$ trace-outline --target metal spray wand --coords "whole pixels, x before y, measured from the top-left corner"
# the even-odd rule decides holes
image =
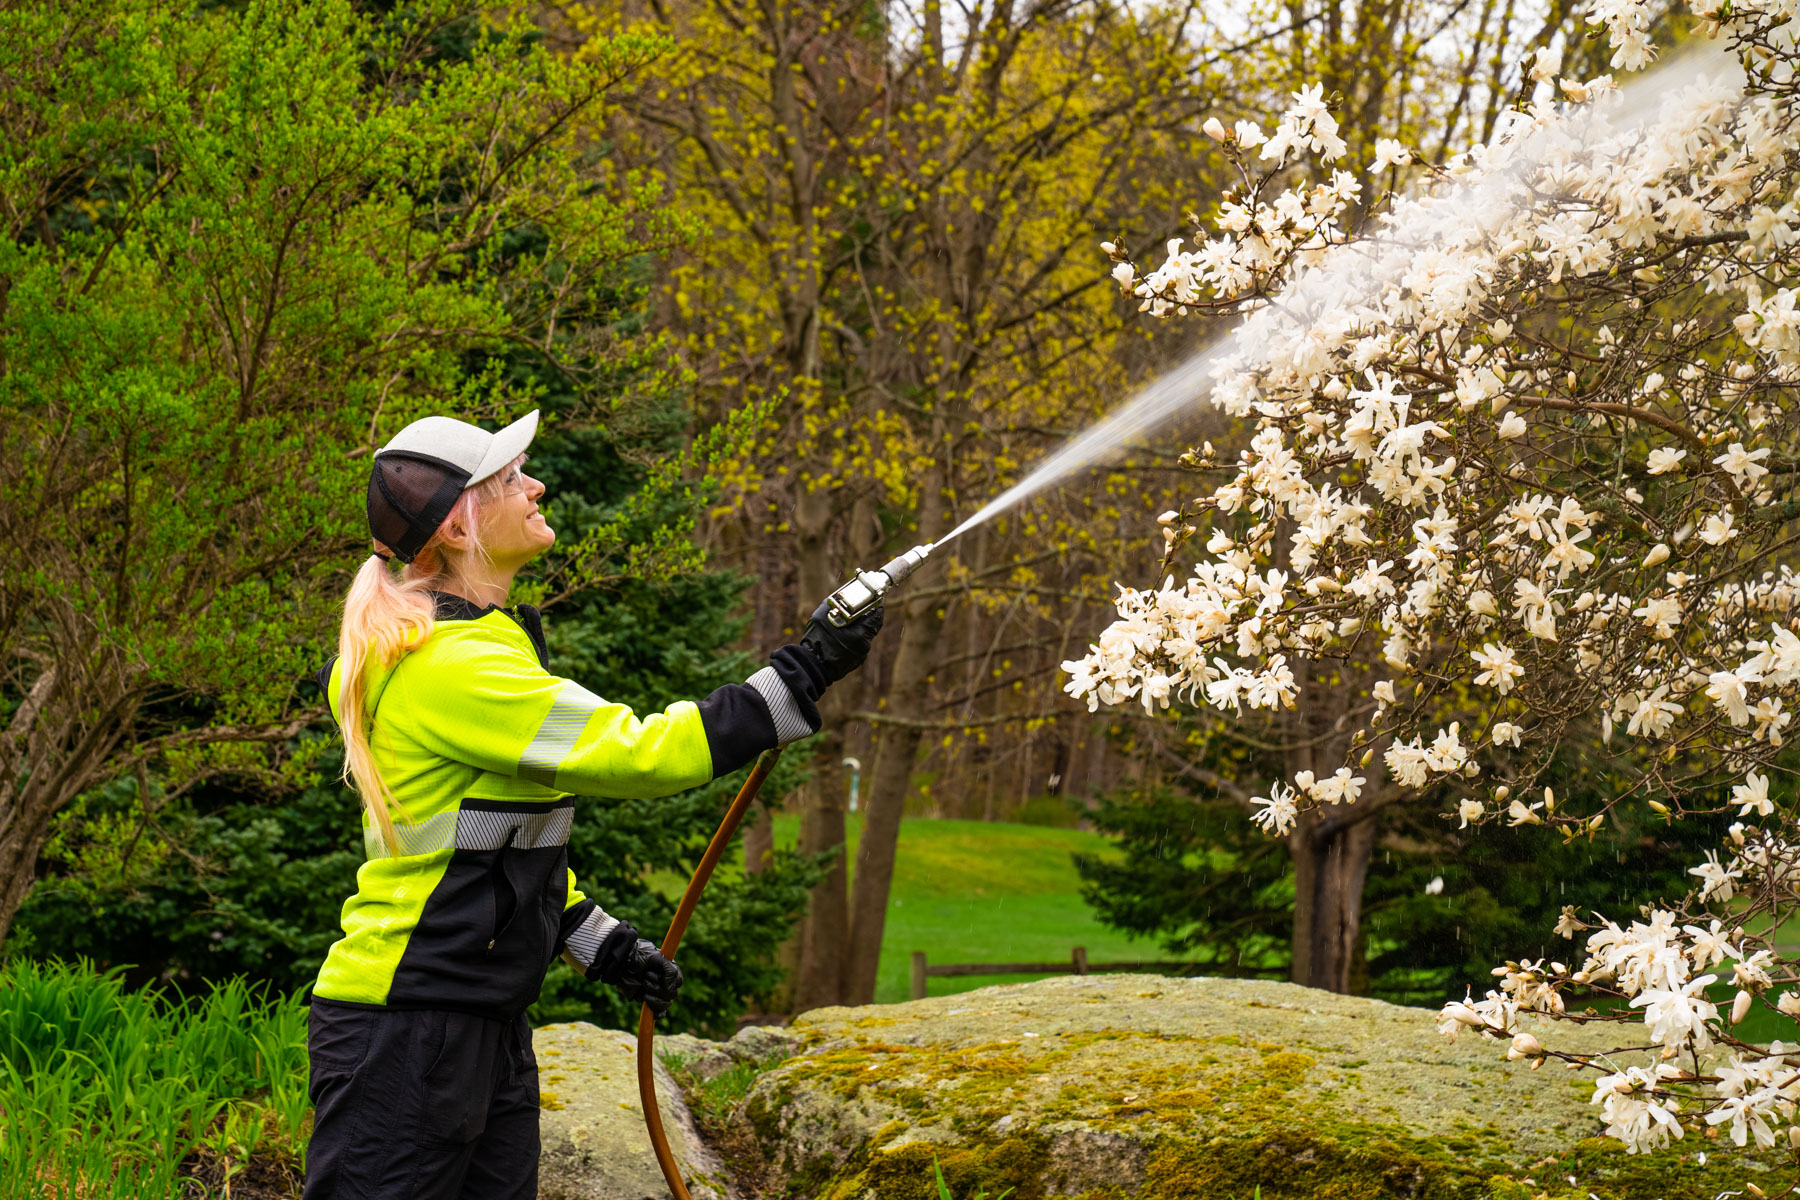
[[[833,593],[826,601],[827,619],[834,625],[842,627],[871,609],[888,590],[904,581],[922,564],[934,548],[934,544],[926,543],[915,547],[895,557],[877,571],[857,571],[853,578]]]

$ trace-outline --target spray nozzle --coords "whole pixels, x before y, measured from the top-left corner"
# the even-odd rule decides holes
[[[861,616],[879,603],[884,593],[910,576],[927,558],[933,547],[930,542],[915,547],[895,557],[877,571],[857,571],[854,577],[826,600],[826,618],[834,625],[841,627]]]

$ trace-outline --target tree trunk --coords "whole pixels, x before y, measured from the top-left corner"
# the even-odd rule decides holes
[[[873,1000],[901,820],[923,730],[917,727],[885,726],[864,806],[864,826],[859,846],[852,899],[846,1003],[865,1004]],[[888,698],[891,711],[908,716],[921,716],[933,666],[939,624],[931,601],[915,606],[909,604]]]
[[[64,668],[53,668],[38,676],[0,738],[0,944],[4,943],[12,921],[34,886],[36,866],[53,816],[90,784],[122,739],[137,709],[138,696],[122,689],[109,701],[78,707],[68,698],[79,689],[68,681]],[[76,677],[94,692],[102,690],[96,681],[110,682],[106,672],[92,667]],[[108,655],[97,659],[103,668],[116,667]]]
[[[4,944],[11,922],[34,886],[37,860],[48,833],[48,825],[46,821],[13,822],[4,837],[0,837],[0,945]]]
[[[1294,982],[1343,994],[1366,985],[1366,970],[1356,959],[1366,951],[1361,933],[1363,891],[1378,823],[1373,817],[1374,796],[1365,791],[1363,800],[1346,807],[1315,808],[1304,811],[1286,839],[1296,882],[1291,977]],[[1284,756],[1288,780],[1303,770],[1326,776],[1344,762],[1352,736],[1347,714],[1353,684],[1345,678],[1321,678],[1312,661],[1301,657],[1292,665],[1303,699],[1288,715],[1289,748]],[[1378,770],[1368,780],[1378,785]]]
[[[802,813],[799,849],[808,856],[835,851],[836,857],[823,880],[810,892],[808,908],[798,930],[798,967],[794,981],[793,1003],[796,1011],[842,1003],[845,979],[843,953],[849,927],[842,749],[842,725],[852,681],[843,681],[827,690],[819,705],[823,722],[822,737],[813,761],[814,776],[802,790]],[[803,492],[796,500],[792,523],[796,534],[800,606],[796,627],[803,627],[815,607],[839,583],[829,541],[835,514],[828,491]]]
[[[799,936],[799,964],[794,986],[793,1004],[796,1012],[843,1003],[844,986],[844,948],[848,931],[845,823],[841,800],[835,808],[830,797],[815,790],[815,800],[803,812],[800,843],[802,851],[809,854],[836,851],[825,878],[810,894],[808,911],[801,924]]]
[[[772,813],[767,807],[759,805],[755,817],[746,830],[743,841],[744,869],[747,875],[759,875],[765,868],[774,848],[774,839]]]
[[[873,1001],[901,819],[923,730],[918,725],[885,727],[867,794],[851,904],[845,1003],[865,1004]],[[936,597],[908,598],[904,586],[890,606],[889,620],[904,615],[888,693],[888,710],[902,717],[925,720],[931,680],[940,654],[943,600]],[[928,506],[920,523],[921,542],[934,541],[947,530],[943,512]],[[941,495],[944,484],[941,468],[929,474],[922,495]]]
[[[1364,818],[1345,825],[1342,811],[1305,812],[1287,842],[1295,872],[1296,888],[1292,950],[1292,981],[1303,985],[1348,994],[1357,985],[1366,985],[1366,970],[1356,960],[1364,948],[1361,931],[1363,889],[1373,849],[1376,821]]]

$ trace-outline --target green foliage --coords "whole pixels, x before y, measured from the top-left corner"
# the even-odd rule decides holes
[[[647,429],[643,409],[665,410],[682,377],[636,313],[653,256],[691,235],[693,225],[577,129],[670,44],[634,34],[591,40],[573,60],[550,54],[522,8],[426,0],[392,11],[335,0],[301,6],[270,0],[201,9],[86,0],[13,6],[0,19],[0,73],[9,83],[0,130],[0,522],[9,532],[0,564],[0,714],[26,713],[0,745],[0,819],[22,835],[0,846],[0,879],[29,879],[52,813],[111,778],[151,770],[175,797],[208,778],[256,776],[265,788],[307,781],[319,743],[294,738],[319,710],[305,680],[334,635],[335,607],[367,541],[362,507],[369,449],[426,412],[499,420],[539,403],[569,429]],[[661,515],[693,507],[682,465],[645,458],[623,480],[618,511],[577,530],[557,568],[560,593],[693,565],[686,520]],[[24,893],[0,888],[0,931]],[[113,844],[96,827],[90,850]]]
[[[1436,813],[1413,814],[1416,823],[1438,822],[1438,844],[1429,849],[1379,849],[1363,896],[1370,993],[1395,1002],[1434,1006],[1471,988],[1478,997],[1493,985],[1491,970],[1497,963],[1525,958],[1580,959],[1585,937],[1567,940],[1553,933],[1563,905],[1572,905],[1590,922],[1595,911],[1622,923],[1640,918],[1639,905],[1685,893],[1693,882],[1686,870],[1718,843],[1724,822],[1693,816],[1670,827],[1648,812],[1617,809],[1595,840],[1567,845],[1540,828],[1485,826],[1453,839]],[[1402,826],[1395,846],[1420,846]],[[1430,896],[1425,889],[1434,877],[1443,878],[1442,893]]]
[[[183,1159],[200,1146],[219,1157],[228,1176],[253,1154],[300,1163],[311,1112],[306,1096],[305,1011],[296,997],[276,997],[240,981],[220,985],[196,1001],[175,1001],[154,990],[127,991],[117,970],[98,975],[86,966],[12,961],[0,975],[0,1196],[59,1195],[124,1199],[188,1194],[177,1180]]]
[[[531,457],[559,543],[511,597],[545,606],[553,669],[646,711],[747,676],[752,664],[731,649],[745,580],[704,570],[692,533],[709,457],[738,451],[763,414],[753,409],[692,435],[685,372],[645,319],[656,254],[691,235],[692,223],[579,129],[669,43],[632,34],[590,39],[572,59],[550,54],[522,11],[431,0],[395,11],[263,3],[169,13],[95,0],[77,8],[17,13],[0,64],[32,91],[25,112],[56,117],[12,149],[14,213],[30,213],[29,180],[54,175],[38,220],[21,220],[0,243],[9,321],[0,334],[0,522],[29,536],[21,554],[4,558],[0,590],[43,600],[0,631],[37,647],[0,661],[84,663],[94,644],[123,656],[77,700],[47,706],[31,736],[54,740],[110,704],[124,744],[68,763],[69,796],[48,798],[42,877],[5,944],[8,955],[86,954],[189,989],[238,973],[290,990],[313,979],[361,860],[354,798],[336,785],[340,755],[310,676],[335,644],[335,608],[364,548],[365,449],[425,412],[499,419],[535,405],[545,418]],[[774,985],[773,953],[801,906],[813,868],[787,855],[757,878],[711,889],[680,956],[690,981],[672,1025],[728,1033],[744,999]],[[585,891],[654,938],[673,908],[642,883],[647,870],[690,871],[731,795],[723,783],[668,801],[584,806],[569,853]],[[537,1015],[630,1024],[636,1013],[557,966]],[[43,676],[0,677],[0,713]],[[0,774],[0,818],[17,794]]]
[[[1236,806],[1180,795],[1167,788],[1112,793],[1089,816],[1096,830],[1113,838],[1121,855],[1077,854],[1075,860],[1083,897],[1104,924],[1127,933],[1156,936],[1175,956],[1203,964],[1201,973],[1286,978],[1294,901],[1291,865],[1283,843],[1264,837]]]
[[[241,975],[289,992],[310,985],[327,948],[340,934],[336,921],[363,855],[354,799],[337,786],[316,785],[271,803],[258,796],[213,788],[165,807],[139,805],[133,780],[91,792],[57,818],[44,876],[20,911],[6,945],[8,957],[85,957],[104,964],[135,964],[126,976],[139,981],[162,978],[186,990]],[[104,837],[137,849],[93,848]],[[335,766],[339,752],[328,751],[321,765]],[[120,865],[118,871],[96,870],[99,863]]]
[[[1572,904],[1589,921],[1594,910],[1621,921],[1635,918],[1639,904],[1689,890],[1688,868],[1719,840],[1722,822],[1693,817],[1672,825],[1620,809],[1593,841],[1566,845],[1539,829],[1486,826],[1460,830],[1436,811],[1387,808],[1362,898],[1367,993],[1395,1002],[1434,1005],[1471,987],[1479,996],[1491,983],[1491,967],[1510,958],[1567,958],[1575,946],[1552,933],[1563,906]],[[1295,883],[1287,847],[1250,824],[1242,808],[1220,798],[1162,788],[1121,791],[1103,799],[1091,820],[1123,853],[1113,856],[1077,855],[1084,896],[1104,923],[1130,933],[1155,937],[1174,954],[1208,964],[1204,973],[1288,978]],[[1571,800],[1603,794],[1604,781],[1587,777],[1575,762],[1558,770],[1559,792]],[[1441,892],[1426,892],[1433,878],[1442,878]]]

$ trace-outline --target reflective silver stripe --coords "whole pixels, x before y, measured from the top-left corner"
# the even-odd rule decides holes
[[[458,849],[479,850],[495,850],[510,844],[515,849],[532,849],[565,845],[572,827],[573,807],[565,807],[546,812],[520,813],[463,809],[459,811],[455,831],[455,844]]]
[[[421,823],[412,825],[395,822],[394,827],[399,857],[418,856],[453,847],[456,843],[458,816],[457,811],[447,811]],[[365,856],[372,860],[390,856],[378,828],[371,826],[364,829]]]
[[[449,849],[495,850],[509,843],[517,849],[534,849],[566,845],[571,831],[574,812],[572,806],[544,812],[500,812],[463,809],[444,813],[417,825],[395,824],[395,832],[401,857],[422,855]],[[389,857],[378,829],[371,827],[364,830],[365,854],[370,859]]]
[[[601,944],[605,938],[620,922],[596,906],[569,937],[566,944],[568,953],[584,973],[591,969]]]
[[[556,788],[556,772],[577,741],[592,715],[602,703],[601,699],[572,681],[564,681],[562,688],[531,743],[521,755],[518,772],[521,777],[548,787]]]
[[[745,682],[762,696],[768,706],[775,728],[779,744],[784,745],[817,732],[802,714],[794,697],[775,669],[771,665],[756,672]]]

